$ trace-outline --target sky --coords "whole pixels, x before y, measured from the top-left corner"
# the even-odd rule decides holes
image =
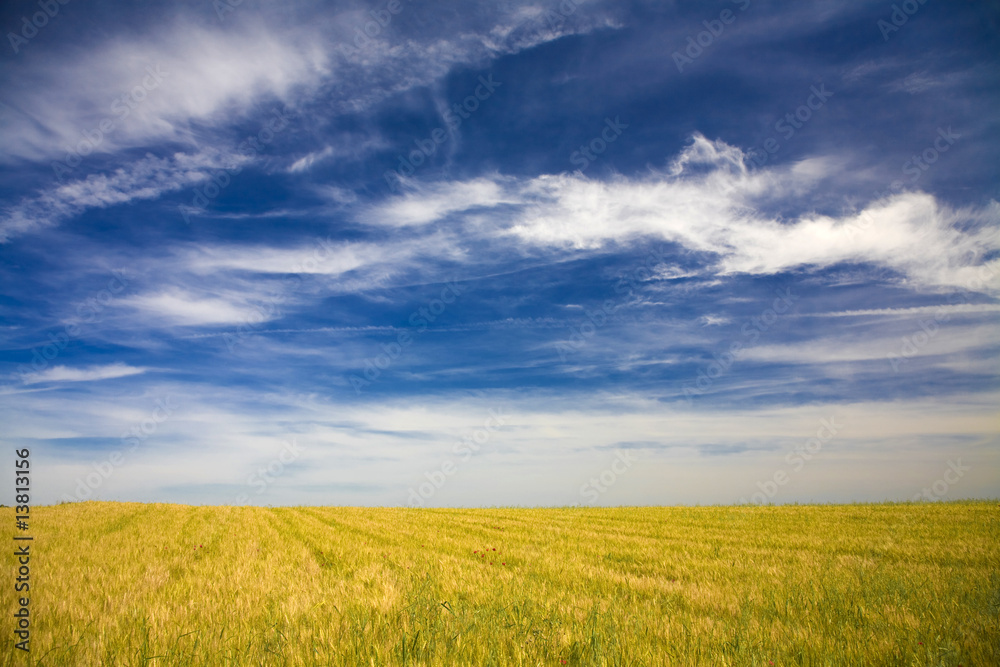
[[[16,0],[0,10],[0,437],[8,476],[18,450],[30,450],[32,503],[97,500],[215,504],[461,507],[923,501],[1000,497],[1000,7],[993,2],[888,1],[717,2],[364,0],[356,2]],[[13,505],[12,483],[0,495]]]

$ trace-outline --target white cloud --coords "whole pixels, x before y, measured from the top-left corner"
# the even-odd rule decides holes
[[[993,347],[997,338],[997,325],[940,323],[931,318],[914,319],[907,329],[898,330],[899,336],[881,330],[863,338],[837,336],[834,330],[808,341],[759,346],[746,350],[741,356],[741,360],[774,363],[790,363],[807,365],[867,361],[878,361],[886,373],[893,373],[888,359],[902,357],[906,340],[912,340],[915,335],[926,341],[919,349],[917,357],[908,354],[906,358],[917,358],[933,363],[946,362],[955,364],[961,362],[962,372],[969,373],[983,368],[982,362],[968,355],[980,353]],[[921,321],[934,335],[929,337],[921,326]]]
[[[874,315],[896,317],[907,317],[913,315],[938,315],[943,318],[956,314],[965,314],[995,312],[1000,312],[1000,304],[984,304],[945,304],[898,308],[864,309],[819,313],[810,313],[806,315],[830,317],[849,317]]]
[[[456,67],[485,65],[492,59],[568,35],[616,25],[598,13],[576,12],[561,25],[553,26],[531,12],[515,11],[487,17],[480,29],[402,39],[397,43],[373,39],[371,47],[346,56],[336,34],[350,42],[352,29],[368,18],[365,12],[321,16],[306,25],[283,26],[280,21],[264,24],[245,13],[232,17],[225,28],[212,28],[186,18],[166,19],[147,27],[145,34],[112,35],[106,41],[79,53],[63,52],[58,60],[23,60],[7,72],[2,84],[16,104],[0,105],[0,142],[5,147],[0,161],[49,161],[60,164],[60,178],[73,178],[80,170],[65,171],[69,150],[84,146],[83,161],[91,152],[106,153],[170,141],[192,146],[191,154],[162,159],[151,156],[124,165],[111,175],[91,177],[48,188],[0,213],[0,243],[76,215],[87,208],[156,197],[207,178],[206,169],[246,163],[249,158],[234,154],[241,137],[222,136],[218,130],[231,127],[235,119],[285,104],[290,110],[309,109],[313,117],[366,110],[393,94],[434,83]],[[323,159],[359,159],[387,144],[380,136],[354,135],[298,159],[285,169],[300,173]],[[93,146],[84,141],[84,133],[96,137],[102,121],[114,121],[114,129],[103,133]],[[413,224],[419,224],[420,213],[412,210]],[[191,173],[192,162],[202,166]],[[396,212],[405,221],[405,209]],[[155,84],[150,71],[158,72]]]
[[[221,271],[246,271],[264,273],[313,274],[338,275],[362,266],[372,261],[377,261],[382,253],[378,247],[372,244],[344,243],[323,239],[310,246],[286,249],[280,249],[263,246],[203,246],[182,253],[182,262],[192,272],[202,275],[212,274]]]
[[[900,81],[896,81],[889,85],[889,90],[895,92],[906,92],[912,94],[922,93],[934,88],[947,85],[948,81],[945,77],[938,78],[931,75],[926,72],[915,72],[910,74]]]
[[[305,171],[309,169],[315,163],[331,156],[334,152],[332,147],[328,146],[320,151],[312,152],[295,161],[288,169],[289,172],[294,173]]]
[[[139,312],[146,320],[180,326],[239,324],[258,325],[281,318],[285,312],[313,303],[319,294],[348,293],[355,294],[386,286],[403,274],[418,281],[425,272],[419,265],[430,256],[460,261],[462,255],[453,238],[442,233],[383,243],[348,242],[324,238],[292,247],[278,248],[262,244],[185,245],[162,257],[149,260],[149,276],[169,277],[170,286],[119,299],[114,303]],[[431,268],[428,280],[439,279]]]
[[[667,171],[642,178],[600,181],[577,174],[545,175],[525,180],[497,177],[437,185],[413,192],[366,212],[361,219],[374,224],[405,225],[429,224],[455,213],[466,213],[463,220],[480,225],[490,219],[496,232],[531,245],[593,250],[643,237],[658,237],[717,257],[717,270],[722,273],[771,274],[807,266],[824,267],[846,262],[871,263],[894,269],[916,285],[970,286],[974,289],[996,289],[1000,261],[983,259],[1000,249],[1000,239],[994,231],[1000,220],[1000,205],[995,202],[984,208],[953,209],[922,192],[906,192],[872,203],[862,212],[833,216],[806,211],[788,220],[762,213],[765,204],[799,199],[820,185],[837,164],[817,158],[788,167],[749,171],[739,149],[697,135]]]
[[[56,186],[35,196],[25,197],[18,203],[6,209],[0,217],[0,243],[8,241],[11,237],[53,225],[64,219],[81,213],[89,208],[103,208],[139,200],[156,199],[163,194],[191,186],[208,178],[210,170],[245,162],[247,158],[238,155],[224,156],[214,151],[191,154],[178,153],[168,158],[159,158],[149,154],[144,158],[108,174],[93,175]]]
[[[470,181],[431,185],[422,188],[414,185],[417,189],[373,207],[361,215],[362,220],[375,224],[391,226],[412,226],[423,225],[440,219],[455,212],[464,212],[474,208],[489,208],[507,202],[500,183],[492,179],[483,178]]]
[[[337,279],[336,285],[342,288],[348,281],[356,287],[366,282],[382,285],[385,279],[418,267],[421,262],[433,257],[461,259],[462,255],[454,238],[444,233],[434,233],[418,237],[382,243],[341,241],[328,238],[317,238],[310,243],[293,247],[277,248],[261,244],[196,246],[180,249],[167,263],[172,271],[181,266],[199,281],[209,274],[218,282],[224,280],[222,272],[244,272],[266,274],[291,274],[325,276]],[[349,281],[345,274],[351,274]]]
[[[373,39],[360,51],[350,46],[355,29],[371,20],[367,11],[320,12],[290,25],[284,12],[263,18],[257,13],[242,12],[230,17],[224,26],[206,25],[202,16],[177,12],[169,18],[150,13],[150,23],[133,32],[119,31],[75,53],[67,49],[56,58],[23,61],[10,70],[3,85],[14,104],[5,105],[0,133],[4,161],[58,159],[99,128],[102,120],[114,121],[114,129],[97,141],[96,152],[111,152],[124,147],[148,146],[152,141],[179,141],[194,145],[204,144],[204,128],[231,124],[235,115],[248,114],[264,102],[296,106],[332,94],[328,110],[360,111],[397,92],[433,83],[457,66],[480,66],[494,58],[572,34],[617,24],[600,15],[578,11],[556,26],[527,10],[488,12],[460,30],[397,35],[392,39]],[[296,162],[296,170],[307,168],[311,162],[308,156]],[[326,157],[321,149],[312,158]]]
[[[144,373],[147,369],[139,367],[134,367],[121,363],[117,363],[108,365],[73,368],[61,365],[24,376],[23,380],[25,384],[68,382],[82,382],[118,378]]]
[[[324,185],[315,188],[316,193],[323,198],[339,205],[355,203],[359,197],[352,191],[332,185]]]
[[[176,288],[163,291],[138,295],[121,300],[122,304],[137,310],[149,317],[164,320],[171,324],[187,326],[257,322],[268,319],[268,315],[262,309],[249,306],[244,298],[236,297],[229,299],[214,297],[206,297]]]
[[[381,136],[369,136],[361,134],[348,134],[338,138],[333,144],[329,145],[318,151],[313,151],[294,161],[286,170],[290,173],[299,173],[307,171],[317,164],[330,160],[338,160],[352,162],[363,160],[367,156],[391,145]]]
[[[148,145],[152,140],[192,141],[191,123],[232,122],[232,115],[246,112],[260,99],[291,101],[296,87],[311,84],[327,73],[327,57],[319,46],[319,35],[302,35],[287,40],[280,32],[245,24],[225,30],[212,29],[184,21],[175,21],[142,36],[114,37],[92,50],[58,61],[44,61],[17,71],[8,86],[21,112],[9,114],[1,134],[7,158],[65,159],[67,146],[75,149],[87,133],[96,139],[96,152],[111,152],[123,147]],[[110,132],[99,131],[102,119],[115,123]]]

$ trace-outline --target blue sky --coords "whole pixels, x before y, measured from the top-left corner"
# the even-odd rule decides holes
[[[904,2],[421,2],[89,2],[5,2],[0,95],[0,418],[6,450],[31,449],[35,502],[96,499],[209,503],[466,506],[833,502],[1000,496],[1000,336],[1000,116],[1000,11],[986,3]]]

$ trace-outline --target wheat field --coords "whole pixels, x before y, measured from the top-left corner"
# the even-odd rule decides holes
[[[13,649],[13,615],[3,614],[4,665],[498,665],[1000,665],[1000,506],[995,502],[738,507],[421,509],[326,507],[258,508],[88,502],[32,509],[31,653]],[[13,608],[13,568],[7,568],[8,609]],[[13,527],[13,509],[4,508],[3,517]]]

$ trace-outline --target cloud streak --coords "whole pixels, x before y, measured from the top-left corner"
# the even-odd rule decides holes
[[[148,369],[130,366],[122,363],[115,363],[110,365],[73,368],[61,365],[52,367],[36,373],[26,374],[23,378],[24,384],[80,382],[87,382],[126,377],[145,373]]]

